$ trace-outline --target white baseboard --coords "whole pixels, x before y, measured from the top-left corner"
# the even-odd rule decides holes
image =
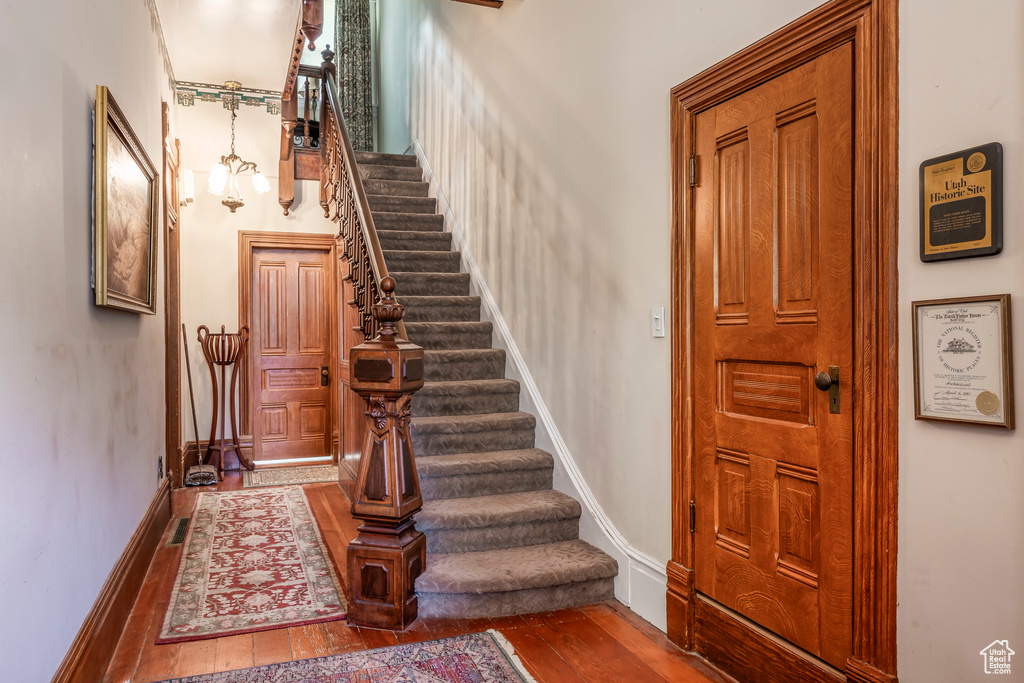
[[[615,595],[621,602],[662,631],[667,631],[666,599],[667,579],[665,564],[631,545],[608,518],[583,477],[557,426],[478,266],[457,219],[435,175],[418,139],[411,145],[428,179],[431,195],[437,199],[438,207],[444,216],[446,229],[452,233],[454,245],[462,253],[462,271],[470,273],[472,290],[482,298],[482,319],[492,322],[495,335],[494,346],[505,350],[509,362],[506,371],[508,376],[519,381],[523,389],[520,409],[537,417],[537,446],[555,455],[555,488],[581,501],[583,510],[580,522],[580,537],[615,558],[619,565],[619,573],[615,580]]]

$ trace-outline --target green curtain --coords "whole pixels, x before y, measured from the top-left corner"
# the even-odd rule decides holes
[[[368,0],[337,0],[336,6],[337,28],[337,66],[338,86],[342,109],[353,148],[360,151],[373,151],[372,126],[370,7]]]

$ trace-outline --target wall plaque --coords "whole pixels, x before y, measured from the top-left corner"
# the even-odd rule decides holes
[[[989,144],[926,160],[920,166],[921,217],[920,259],[926,262],[998,254],[1002,248],[1002,147],[998,142]]]

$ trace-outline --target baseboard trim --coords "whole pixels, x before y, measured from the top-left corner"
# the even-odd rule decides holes
[[[838,683],[845,680],[844,675],[824,662],[815,659],[791,645],[740,618],[699,595],[695,598],[694,650],[726,673],[741,681],[756,680],[765,683],[790,683],[795,680],[804,683]]]
[[[664,632],[667,628],[665,597],[667,576],[664,564],[630,544],[618,530],[604,511],[583,476],[556,424],[494,298],[465,238],[464,233],[433,171],[419,140],[414,138],[412,148],[422,167],[438,204],[439,211],[444,215],[446,228],[452,232],[454,245],[461,251],[464,270],[470,274],[472,284],[481,298],[483,315],[493,323],[496,346],[505,349],[513,372],[520,381],[527,404],[519,409],[534,414],[538,421],[538,436],[546,436],[557,460],[566,473],[573,490],[564,492],[576,495],[583,505],[584,513],[580,526],[581,537],[612,555],[619,563],[619,575],[615,582],[616,597],[645,619]]]
[[[51,683],[73,683],[77,681],[98,681],[102,680],[143,583],[147,570],[171,515],[169,478],[165,478],[157,490],[153,500],[123,552],[113,568],[63,661],[53,678]]]

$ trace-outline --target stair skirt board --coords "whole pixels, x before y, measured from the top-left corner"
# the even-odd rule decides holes
[[[535,446],[536,417],[519,411],[520,383],[505,377],[506,352],[492,347],[493,324],[480,319],[481,298],[470,294],[470,275],[462,272],[462,255],[452,247],[452,233],[444,231],[444,222],[415,156],[372,153],[356,154],[386,262],[397,283],[396,293],[407,309],[406,326],[411,341],[425,348],[425,385],[413,400],[411,433],[425,503],[415,522],[427,537],[428,568],[416,581],[420,617],[483,617],[535,612],[602,601],[614,597],[615,559],[579,539],[581,503],[552,488],[554,458]]]

